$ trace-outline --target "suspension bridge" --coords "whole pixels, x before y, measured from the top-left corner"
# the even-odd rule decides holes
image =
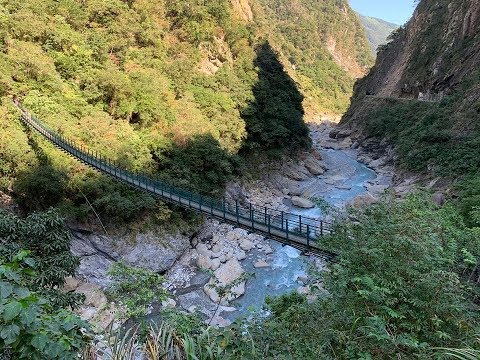
[[[49,128],[22,106],[18,101],[14,101],[15,105],[20,109],[22,121],[41,135],[59,149],[90,167],[117,180],[169,203],[182,207],[265,236],[312,254],[329,259],[334,258],[334,254],[321,248],[315,240],[331,232],[331,225],[323,221],[272,209],[264,206],[257,206],[251,203],[242,203],[237,200],[216,199],[187,191],[147,176],[143,174],[130,171],[120,166],[116,162],[69,139]]]

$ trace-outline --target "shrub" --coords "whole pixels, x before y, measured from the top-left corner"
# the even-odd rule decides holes
[[[29,251],[21,251],[8,261],[4,256],[0,256],[0,354],[3,359],[19,360],[24,359],[57,359],[61,360],[78,359],[78,352],[85,346],[87,339],[85,335],[89,329],[88,324],[66,310],[56,310],[47,300],[37,293],[30,290],[27,285],[32,283],[36,275],[35,268],[35,261],[29,257]]]
[[[108,292],[113,297],[121,303],[127,308],[127,317],[138,317],[146,315],[149,305],[154,301],[161,301],[166,299],[167,293],[163,286],[164,278],[160,275],[156,274],[151,271],[138,268],[133,268],[121,263],[116,263],[109,269],[108,273],[112,278],[113,282]]]

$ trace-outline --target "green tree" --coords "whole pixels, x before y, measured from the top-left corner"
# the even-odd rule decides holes
[[[34,213],[23,219],[0,209],[0,239],[4,239],[0,246],[0,256],[12,256],[20,249],[25,249],[29,251],[36,264],[37,275],[30,278],[30,288],[41,293],[51,301],[55,307],[77,306],[84,298],[77,294],[64,293],[59,290],[63,285],[65,277],[74,275],[75,271],[79,264],[79,259],[70,253],[70,232],[66,229],[62,218],[57,210],[50,209],[43,213]]]
[[[86,335],[89,330],[88,324],[68,311],[55,309],[48,301],[39,294],[30,290],[29,285],[33,283],[35,278],[38,274],[35,270],[35,261],[29,257],[29,251],[21,251],[9,259],[0,254],[0,355],[2,359],[13,360],[29,359],[36,360],[50,360],[57,359],[61,360],[78,359],[78,354],[85,345],[87,340]]]
[[[303,120],[304,111],[302,103],[303,97],[295,83],[284,70],[283,66],[279,60],[277,55],[267,41],[257,48],[255,64],[259,69],[258,81],[253,88],[254,101],[241,113],[245,121],[248,135],[246,145],[246,149],[264,149],[273,150],[290,149],[295,150],[308,148],[311,144],[308,128]]]

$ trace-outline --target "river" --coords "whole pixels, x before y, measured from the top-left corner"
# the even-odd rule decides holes
[[[259,310],[264,303],[266,296],[277,296],[296,290],[299,286],[298,278],[307,275],[309,260],[308,256],[304,256],[296,249],[268,239],[274,252],[270,255],[271,267],[255,269],[253,263],[257,255],[254,251],[242,264],[246,271],[254,273],[254,277],[247,281],[245,294],[231,304],[238,309],[225,317],[232,320],[242,315],[247,315],[250,311]],[[328,169],[323,175],[309,179],[303,182],[302,188],[309,197],[323,199],[331,206],[335,208],[340,208],[353,198],[366,192],[365,183],[378,177],[375,172],[364,165],[355,160],[355,153],[351,151],[327,149],[320,151],[324,162]],[[324,216],[320,207],[309,209],[298,208],[290,204],[289,212],[311,218],[320,218]]]

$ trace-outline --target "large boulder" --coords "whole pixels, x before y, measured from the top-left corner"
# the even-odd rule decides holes
[[[190,240],[188,235],[176,234],[171,235],[165,234],[159,235],[152,232],[138,234],[132,237],[131,235],[115,236],[102,236],[82,231],[73,231],[73,237],[71,245],[71,250],[73,254],[80,257],[80,265],[77,271],[77,276],[89,282],[97,284],[103,287],[108,287],[110,280],[107,275],[107,271],[114,262],[122,262],[132,267],[136,267],[146,269],[158,273],[168,270],[174,263],[186,250],[190,248]]]
[[[315,206],[315,205],[311,200],[297,196],[293,196],[291,200],[294,206],[300,207],[303,208],[314,208]]]
[[[367,194],[360,195],[351,200],[347,205],[347,206],[358,210],[367,208],[368,207],[377,202],[379,200],[369,193],[365,193]]]
[[[286,164],[283,168],[283,175],[288,178],[297,181],[303,181],[308,179],[309,177],[309,173],[307,169],[305,167],[291,164]]]
[[[213,302],[221,304],[225,306],[231,301],[243,295],[245,291],[245,281],[239,281],[240,277],[243,275],[244,271],[240,263],[236,258],[232,258],[225,263],[221,265],[218,269],[214,271],[214,275],[204,287],[205,292]],[[226,295],[221,298],[219,292],[221,288],[228,290]]]
[[[239,245],[242,250],[246,251],[250,251],[253,247],[254,245],[252,241],[248,239],[242,239]]]
[[[98,285],[89,283],[82,283],[76,288],[75,292],[85,295],[84,305],[93,307],[99,309],[103,307],[107,304],[107,299],[101,288]]]
[[[325,170],[324,169],[319,162],[319,161],[314,158],[309,156],[304,162],[304,164],[307,169],[311,174],[316,175],[320,175],[324,174]]]

